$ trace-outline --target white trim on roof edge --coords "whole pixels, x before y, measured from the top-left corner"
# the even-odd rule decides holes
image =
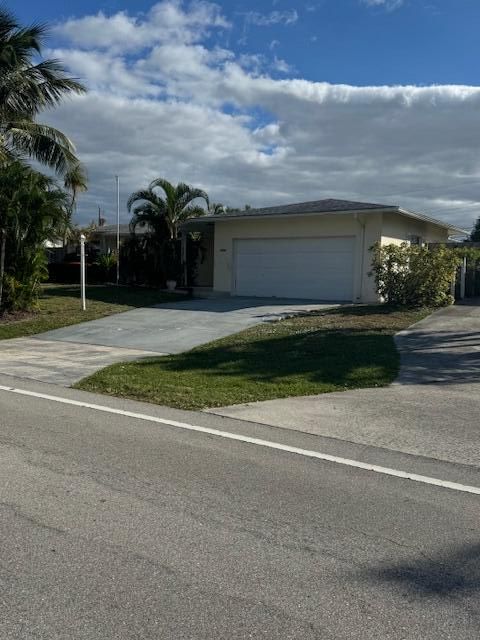
[[[238,215],[216,216],[206,216],[189,219],[184,223],[189,224],[195,222],[226,222],[230,220],[244,220],[280,218],[295,218],[299,216],[311,217],[316,216],[334,215],[359,214],[386,213],[397,213],[404,216],[445,228],[449,233],[453,233],[459,235],[469,235],[468,231],[426,215],[410,211],[394,205],[389,207],[370,209],[356,209],[315,212],[295,213],[257,214],[239,213]]]
[[[401,214],[414,219],[440,226],[446,229],[450,232],[455,233],[461,235],[469,235],[469,232],[465,230],[450,224],[444,222],[426,215],[404,209],[400,207],[396,207],[397,211]]]

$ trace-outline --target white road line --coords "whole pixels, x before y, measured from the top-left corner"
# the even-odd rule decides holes
[[[294,447],[271,441],[190,424],[148,415],[75,400],[1,385],[0,390],[20,395],[43,399],[65,404],[150,422],[162,424],[177,428],[201,433],[290,453],[329,462],[408,480],[462,492],[480,495],[480,487],[470,486],[412,473],[371,464],[310,450]]]

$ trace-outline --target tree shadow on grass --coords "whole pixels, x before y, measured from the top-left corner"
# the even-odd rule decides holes
[[[300,384],[309,383],[329,385],[338,388],[353,388],[359,386],[385,385],[394,379],[398,371],[399,358],[391,335],[374,332],[324,330],[301,332],[287,335],[264,337],[226,344],[222,341],[184,353],[168,357],[161,360],[139,362],[138,366],[146,370],[160,365],[164,371],[172,373],[197,373],[206,376],[239,377],[253,383],[272,383],[281,384],[284,379],[290,384]]]
[[[154,289],[139,287],[117,287],[114,285],[91,285],[86,287],[86,294],[87,300],[102,302],[109,304],[117,304],[135,307],[143,307],[158,304],[164,301],[178,300],[178,296],[174,294],[170,294]],[[47,297],[60,298],[65,297],[72,298],[76,298],[80,297],[80,287],[76,285],[51,286],[47,285],[42,288],[42,295]]]

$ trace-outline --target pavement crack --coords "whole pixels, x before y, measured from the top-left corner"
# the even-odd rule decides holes
[[[35,526],[35,527],[43,529],[50,532],[65,535],[66,531],[65,530],[46,523],[28,514],[21,510],[19,505],[12,503],[0,501],[0,507],[7,509],[17,517]]]
[[[391,538],[387,537],[384,535],[374,534],[358,529],[351,527],[347,527],[347,530],[373,540],[383,541],[408,550],[413,551],[420,554],[424,558],[429,561],[433,562],[434,560],[427,554],[421,549],[413,545],[407,544]]]

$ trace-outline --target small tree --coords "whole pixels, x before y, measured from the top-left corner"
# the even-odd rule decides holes
[[[208,208],[209,202],[208,195],[204,191],[183,183],[174,185],[162,178],[158,178],[150,183],[147,189],[141,190],[133,193],[128,200],[128,210],[133,213],[130,225],[133,232],[137,226],[148,227],[150,236],[157,246],[156,251],[158,255],[158,266],[168,279],[176,280],[181,278],[182,269],[180,252],[178,246],[179,228],[188,219],[205,215],[207,210],[194,203],[199,199],[204,200]]]
[[[69,195],[57,185],[52,178],[32,169],[21,162],[13,162],[0,167],[0,309],[27,310],[35,306],[39,283],[48,276],[44,246],[46,241],[56,239],[69,220]]]
[[[392,244],[383,246],[378,243],[373,246],[372,272],[379,294],[386,303],[395,306],[418,307],[439,307],[454,303],[450,292],[450,286],[460,259],[454,250],[443,247],[434,250],[406,243],[399,245]]]
[[[476,222],[472,231],[470,235],[470,240],[474,242],[480,242],[480,217],[478,217]]]

